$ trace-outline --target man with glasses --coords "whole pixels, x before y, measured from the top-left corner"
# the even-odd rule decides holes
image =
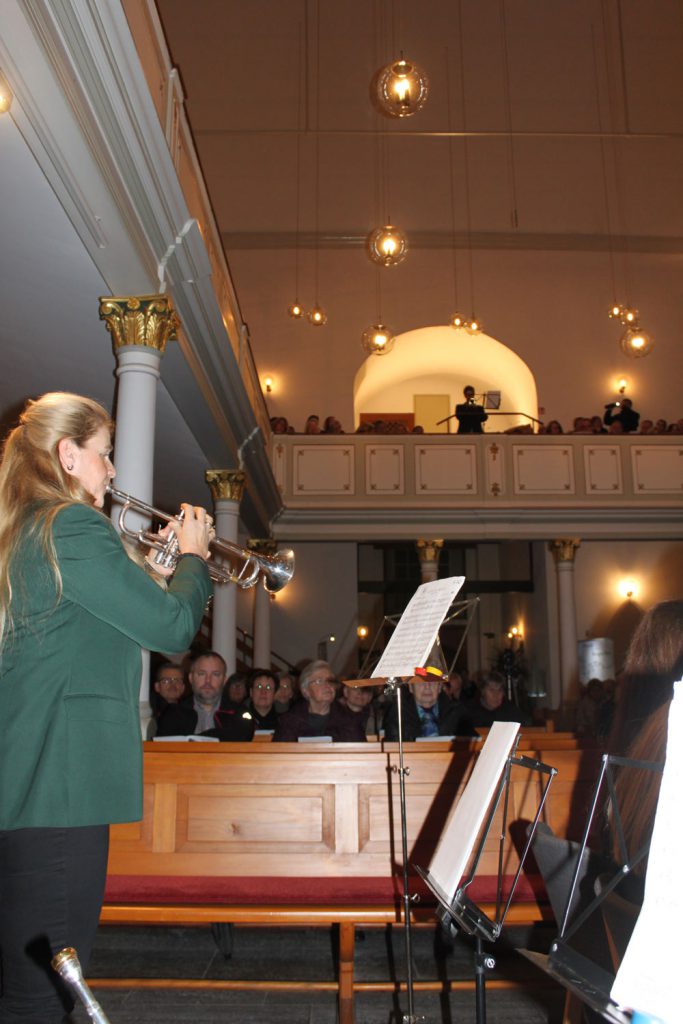
[[[249,701],[247,709],[253,719],[257,730],[275,730],[278,720],[278,715],[273,705],[276,692],[278,688],[277,676],[269,670],[257,668],[250,673],[248,685]]]
[[[208,735],[226,741],[248,741],[253,737],[254,725],[250,717],[243,718],[242,714],[221,713],[221,702],[226,679],[226,664],[220,653],[206,650],[193,659],[189,674],[189,681],[192,692],[191,698],[167,707],[160,717],[156,736],[163,737],[173,736]]]
[[[318,660],[308,664],[302,671],[299,683],[303,701],[296,704],[288,711],[280,716],[273,741],[296,742],[301,738],[329,736],[335,742],[364,742],[366,738],[362,717],[349,710],[337,701],[336,677],[327,661]]]
[[[399,691],[402,701],[402,711],[403,739],[408,743],[419,738],[456,735],[470,735],[472,731],[469,721],[465,718],[463,704],[458,700],[453,700],[442,691],[442,676],[426,670],[425,675],[413,677],[409,685],[409,694],[402,686]],[[398,741],[398,716],[395,698],[386,713],[384,720],[385,740]]]
[[[182,667],[171,662],[166,661],[159,665],[155,673],[152,691],[150,695],[153,711],[156,718],[160,716],[169,704],[176,704],[183,698],[185,691],[184,673]]]

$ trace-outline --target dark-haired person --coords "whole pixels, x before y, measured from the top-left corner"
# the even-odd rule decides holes
[[[478,691],[473,698],[465,703],[464,712],[470,726],[475,729],[480,728],[490,728],[494,722],[518,722],[522,725],[530,725],[530,717],[505,696],[505,680],[501,673],[495,670],[491,670],[482,674],[478,682]]]
[[[50,393],[28,403],[16,428],[6,437],[0,471],[0,948],[3,981],[0,1021],[30,1024],[57,1024],[74,1003],[49,966],[52,954],[72,944],[87,967],[100,912],[105,880],[110,823],[137,820],[142,817],[142,752],[138,707],[142,647],[178,653],[189,647],[212,589],[206,564],[211,528],[205,510],[184,505],[185,520],[173,524],[182,557],[164,590],[126,553],[114,528],[102,512],[107,486],[116,474],[110,458],[112,423],[105,409],[91,399],[67,393]]]
[[[455,416],[458,421],[458,434],[483,434],[483,423],[489,418],[482,405],[475,402],[475,390],[470,384],[464,387],[463,395],[466,401],[455,406]]]
[[[185,696],[185,681],[182,667],[170,661],[166,661],[158,665],[154,675],[154,680],[150,694],[150,701],[155,718],[158,718],[169,704],[176,704]]]
[[[253,720],[257,730],[275,730],[278,720],[278,714],[274,707],[274,700],[278,685],[277,676],[269,670],[256,668],[250,673],[248,682],[249,700],[247,709]]]

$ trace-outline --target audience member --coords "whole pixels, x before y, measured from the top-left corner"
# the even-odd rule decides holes
[[[529,716],[505,696],[505,681],[503,676],[494,669],[482,674],[478,683],[478,694],[464,705],[464,713],[470,726],[475,729],[482,728],[490,728],[495,721],[510,722],[516,721],[523,725],[531,724]]]
[[[460,700],[462,696],[463,684],[463,679],[461,674],[457,672],[453,672],[448,675],[447,679],[443,679],[443,691],[454,701]]]
[[[593,434],[606,434],[607,430],[604,428],[602,420],[599,415],[595,415],[591,417],[590,423],[591,425],[591,430]]]
[[[663,434],[667,432],[667,421],[663,419],[657,419],[654,425],[652,433],[657,434]]]
[[[324,422],[323,429],[323,434],[344,434],[340,421],[333,416],[327,416]]]
[[[248,689],[248,677],[246,673],[240,672],[234,672],[228,678],[226,683],[223,697],[221,703],[221,707],[227,710],[246,710],[249,700]]]
[[[683,676],[683,600],[658,603],[646,613],[634,632],[625,661],[618,696],[613,727],[608,740],[609,753],[644,761],[661,762],[665,760],[669,708],[673,695],[673,684]],[[658,773],[642,769],[623,769],[616,784],[623,829],[630,849],[637,850],[651,833],[657,802],[661,777]]]
[[[564,433],[561,424],[556,420],[551,420],[548,424],[545,431],[548,434],[555,435],[559,435]]]
[[[617,401],[609,403],[605,406],[606,411],[603,418],[606,426],[610,426],[615,422],[620,422],[624,433],[634,432],[638,429],[640,414],[632,408],[632,400],[628,398],[622,398],[621,401]]]
[[[365,742],[365,730],[362,717],[347,709],[336,700],[336,679],[327,661],[317,660],[310,663],[302,670],[299,683],[303,701],[298,702],[279,717],[273,741],[295,742],[301,737],[329,736],[336,742]]]
[[[463,391],[465,402],[455,405],[455,416],[458,421],[458,434],[478,434],[483,433],[483,423],[489,418],[482,406],[475,402],[475,391],[471,385],[466,385]]]
[[[289,429],[288,420],[284,417],[271,417],[270,422],[273,433],[280,434],[288,433]]]
[[[639,434],[649,434],[653,433],[654,423],[650,418],[645,420],[641,420]]]
[[[320,434],[319,419],[317,415],[313,414],[308,416],[305,424],[304,431],[305,434]]]
[[[403,740],[407,742],[413,741],[420,737],[460,735],[469,735],[471,731],[463,720],[463,705],[458,701],[453,701],[442,690],[442,678],[431,673],[421,677],[413,677],[407,694],[403,686],[399,690],[402,707]],[[396,702],[398,698],[394,698],[390,704],[384,718],[385,740],[398,741],[398,710]]]
[[[156,736],[195,735],[211,735],[223,740],[249,740],[253,737],[254,726],[252,720],[243,718],[240,712],[221,708],[221,700],[226,678],[226,664],[221,655],[212,650],[198,655],[192,662],[189,674],[189,681],[192,694],[190,698],[168,706],[159,718]]]
[[[276,675],[272,672],[265,669],[256,668],[250,673],[248,687],[250,698],[247,710],[251,715],[257,730],[275,730],[278,719],[278,715],[273,705],[278,683]]]
[[[150,694],[150,701],[154,717],[158,718],[169,704],[178,704],[185,694],[185,683],[183,669],[179,666],[167,660],[158,665],[154,675],[154,680]]]
[[[295,678],[288,672],[284,671],[277,674],[278,686],[275,693],[273,705],[277,714],[281,714],[287,711],[298,695]]]
[[[600,733],[600,712],[605,696],[602,682],[597,678],[592,678],[585,686],[577,704],[576,715],[576,735],[582,738],[597,738]]]
[[[376,735],[379,731],[378,706],[373,702],[376,691],[373,686],[357,687],[350,686],[343,684],[342,689],[342,694],[339,698],[339,703],[346,708],[362,717],[366,735]]]

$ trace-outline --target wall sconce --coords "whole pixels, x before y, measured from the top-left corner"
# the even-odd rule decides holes
[[[362,625],[357,627],[357,635],[360,640],[364,640],[368,637],[369,631],[367,626]]]
[[[521,628],[517,626],[511,626],[506,635],[507,639],[523,641],[523,632]]]
[[[13,93],[1,72],[0,73],[0,114],[8,112],[11,106],[13,98]]]
[[[269,376],[265,377],[263,382],[265,391],[269,394],[272,393],[273,387],[273,379]]]
[[[628,379],[621,377],[616,382],[616,386],[619,394],[624,394],[628,386]]]
[[[639,589],[638,581],[632,577],[625,577],[619,581],[617,589],[620,597],[626,600],[634,600],[639,594]]]

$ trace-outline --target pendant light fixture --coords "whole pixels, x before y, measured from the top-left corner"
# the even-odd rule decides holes
[[[398,265],[404,261],[408,251],[407,238],[403,232],[394,225],[388,224],[371,230],[366,240],[366,248],[369,258],[380,266],[389,267]]]
[[[323,327],[327,322],[327,316],[319,301],[319,221],[320,199],[320,160],[319,155],[320,135],[320,7],[319,0],[316,0],[316,78],[315,87],[316,91],[315,102],[316,115],[315,136],[315,273],[314,286],[315,302],[308,315],[308,322],[315,327]]]
[[[296,225],[295,248],[295,301],[289,305],[287,312],[292,319],[301,320],[305,312],[298,299],[299,289],[300,232],[301,186],[301,151],[302,117],[302,38],[301,22],[298,26],[298,56],[297,111],[296,169]]]
[[[393,348],[395,339],[392,330],[383,323],[382,310],[381,279],[381,272],[379,266],[375,270],[376,288],[377,321],[362,333],[361,340],[362,349],[370,355],[376,355],[380,356],[388,354]]]
[[[471,335],[476,335],[482,332],[482,324],[480,318],[475,314],[473,256],[472,252],[471,233],[470,169],[466,109],[466,96],[464,72],[464,53],[461,2],[457,1],[458,46],[462,131],[463,131],[464,183],[466,214],[466,228],[470,294],[470,307],[473,311],[469,317],[464,317],[458,312],[454,313],[450,319],[451,327],[464,330]],[[447,68],[447,96],[450,130],[450,81]],[[451,163],[450,167],[451,185],[452,189],[453,176]],[[453,203],[453,193],[451,193]]]
[[[380,113],[389,118],[406,118],[412,116],[424,107],[429,93],[429,82],[425,73],[419,65],[405,58],[401,51],[400,59],[392,62],[379,69],[373,77],[370,87],[371,99]]]
[[[654,347],[654,340],[649,333],[641,328],[639,310],[629,304],[614,300],[607,313],[608,318],[617,321],[626,328],[619,340],[621,351],[630,358],[641,358],[650,354]],[[600,150],[604,200],[609,246],[612,293],[616,298],[617,288],[616,258],[610,206],[610,190],[608,186],[607,156],[599,88],[598,59],[595,31],[592,30],[593,59],[598,128],[600,137]],[[607,23],[604,4],[602,10],[602,32],[610,121],[611,126],[615,122],[612,92],[608,85],[612,78],[609,57]],[[616,145],[613,140],[611,149],[612,155],[614,182],[613,193],[616,205],[617,229],[623,222],[621,207],[621,185]],[[622,255],[622,277],[624,284],[624,292],[628,293],[626,257],[626,251]],[[624,56],[623,45],[620,41],[621,77],[623,90],[624,74]]]

